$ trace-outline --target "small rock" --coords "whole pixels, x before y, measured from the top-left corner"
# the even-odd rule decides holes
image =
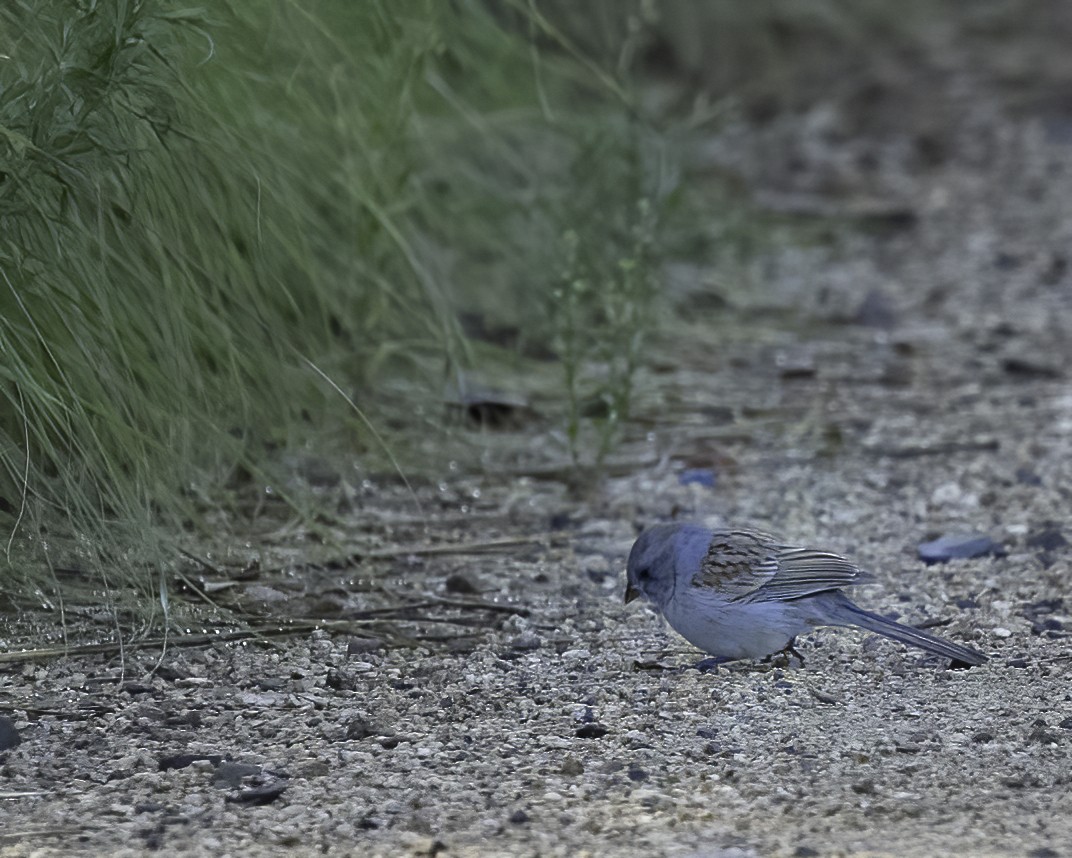
[[[1060,530],[1055,527],[1050,527],[1031,535],[1027,540],[1027,546],[1038,549],[1044,552],[1050,552],[1062,548],[1067,547],[1069,543]]]
[[[540,637],[532,630],[526,630],[509,642],[512,649],[523,651],[532,651],[540,648],[542,641]]]
[[[238,788],[244,778],[259,775],[261,771],[261,767],[257,765],[224,761],[217,766],[213,773],[213,782],[218,786],[228,786],[232,788]]]
[[[831,695],[818,689],[810,688],[809,691],[814,698],[821,703],[828,704],[836,704],[840,702],[838,699]]]
[[[576,737],[584,739],[597,739],[606,735],[610,731],[607,727],[597,722],[582,725],[576,731]]]
[[[714,488],[717,482],[717,478],[715,472],[708,468],[690,468],[685,470],[679,475],[678,480],[679,484],[684,485],[696,484],[708,488]]]
[[[814,356],[809,353],[801,352],[780,352],[776,357],[775,361],[781,377],[788,380],[793,379],[810,378],[816,375]]]
[[[559,770],[561,774],[568,776],[578,776],[584,773],[585,770],[583,764],[572,756],[567,756],[561,765]]]
[[[1016,470],[1014,475],[1017,482],[1023,485],[1034,486],[1042,486],[1042,479],[1036,472],[1029,468],[1025,467],[1021,467]]]
[[[932,493],[930,501],[933,506],[940,508],[948,508],[971,509],[979,506],[979,497],[975,493],[967,492],[957,483],[951,481],[938,486]]]
[[[991,630],[994,635],[999,638],[1004,639],[1011,637],[1012,631],[1006,628],[1002,627],[996,627]]]
[[[509,823],[516,825],[521,825],[529,822],[530,818],[528,814],[523,810],[519,809],[514,811],[509,818]]]
[[[377,651],[383,649],[384,645],[382,640],[378,638],[364,638],[356,637],[350,639],[347,645],[347,655],[352,656]]]
[[[0,716],[0,751],[16,747],[21,743],[21,737],[15,725],[13,720],[5,716]]]
[[[468,595],[477,595],[482,591],[470,577],[462,573],[453,573],[446,578],[445,585],[445,590],[449,593]]]
[[[269,804],[279,798],[287,788],[287,784],[282,781],[277,781],[246,790],[244,790],[234,795],[227,796],[226,801],[230,803],[253,807]]]
[[[649,774],[644,770],[638,767],[631,766],[627,771],[627,776],[631,782],[643,782],[649,780]]]
[[[1032,356],[1023,356],[1014,355],[1004,358],[1001,362],[1001,368],[1009,375],[1021,378],[1056,379],[1062,376],[1061,370],[1056,366],[1040,358]]]
[[[994,737],[991,733],[985,731],[981,731],[976,733],[971,737],[973,742],[981,744],[985,744],[993,741]]]
[[[918,556],[927,564],[946,562],[952,559],[962,559],[979,557],[989,555],[1001,556],[1004,552],[1003,546],[984,534],[946,534],[933,541],[921,543],[918,547]]]
[[[388,732],[383,730],[361,718],[356,717],[351,719],[346,723],[345,732],[346,739],[351,740],[360,740],[374,736],[382,736],[389,735]]]
[[[1061,721],[1058,725],[1059,728],[1068,730],[1072,730],[1072,717],[1068,717]]]

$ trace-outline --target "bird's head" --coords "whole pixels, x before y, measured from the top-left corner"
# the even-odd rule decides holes
[[[627,561],[627,585],[624,598],[627,604],[639,597],[660,606],[672,597],[676,583],[677,549],[683,526],[679,524],[658,524],[644,530],[633,545]]]

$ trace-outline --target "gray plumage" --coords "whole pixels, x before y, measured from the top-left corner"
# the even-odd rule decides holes
[[[794,637],[818,626],[855,626],[970,666],[987,661],[983,653],[858,608],[841,590],[871,579],[850,560],[834,553],[788,545],[769,535],[755,530],[713,530],[692,524],[659,524],[645,530],[633,546],[628,559],[626,601],[641,596],[655,606],[684,638],[712,655],[728,659],[759,658],[790,648]]]

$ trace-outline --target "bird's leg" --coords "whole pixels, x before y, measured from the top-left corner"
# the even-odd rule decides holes
[[[802,668],[805,663],[804,659],[795,646],[795,637],[791,638],[783,649],[765,658],[764,661],[770,663],[777,656],[782,656],[785,660],[787,667],[792,657],[795,657],[800,663]]]

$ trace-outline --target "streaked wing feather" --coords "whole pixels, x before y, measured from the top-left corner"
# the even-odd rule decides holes
[[[764,583],[745,597],[749,601],[788,601],[825,591],[854,585],[868,578],[854,563],[839,555],[829,552],[803,548],[781,548],[776,554],[777,572]]]
[[[750,530],[723,530],[713,532],[711,546],[700,571],[693,579],[693,586],[713,589],[729,600],[753,602],[774,601],[789,601],[817,593],[853,585],[866,580],[870,577],[847,559],[834,553],[786,545],[768,534]]]

